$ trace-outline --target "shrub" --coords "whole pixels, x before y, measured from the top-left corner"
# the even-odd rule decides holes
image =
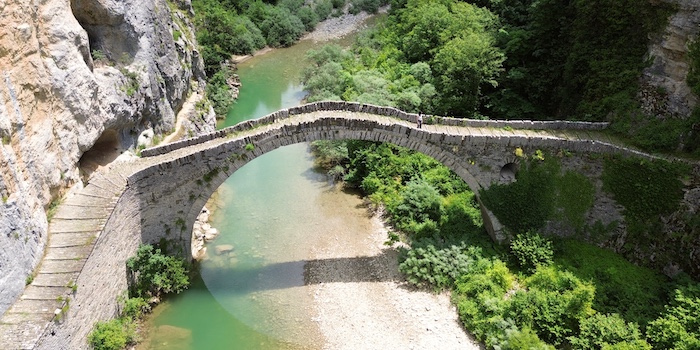
[[[540,338],[547,342],[556,346],[560,346],[578,329],[580,320],[589,316],[593,313],[592,302],[595,293],[595,289],[592,285],[584,283],[569,272],[550,267],[539,267],[535,273],[524,281],[528,290],[519,290],[513,296],[504,317],[513,319],[519,327],[529,327],[536,331]]]
[[[319,21],[319,16],[310,6],[305,6],[301,8],[296,12],[297,17],[301,20],[304,25],[304,29],[308,32],[313,31],[316,25]]]
[[[554,347],[543,342],[534,331],[527,327],[526,327],[521,330],[514,326],[510,328],[506,329],[501,339],[496,340],[492,340],[492,345],[495,349],[504,350],[554,350]]]
[[[320,21],[327,19],[330,15],[333,9],[333,5],[331,1],[332,0],[322,0],[317,2],[314,9]]]
[[[119,319],[115,319],[105,322],[97,322],[93,330],[88,336],[88,343],[96,350],[120,350],[124,348],[135,341],[135,328],[132,322]]]
[[[453,287],[456,280],[468,272],[475,260],[479,258],[481,254],[479,249],[475,247],[467,247],[465,243],[441,247],[431,240],[421,240],[413,243],[413,247],[407,251],[403,261],[399,264],[399,270],[406,275],[408,282],[418,286],[423,286],[428,285],[433,287],[438,290]]]
[[[120,301],[121,311],[121,315],[129,319],[134,320],[140,319],[143,315],[148,313],[151,311],[151,307],[147,300],[138,296],[133,298],[126,298]]]
[[[187,288],[189,284],[186,268],[184,262],[173,257],[162,254],[160,249],[155,249],[150,245],[141,245],[138,249],[135,256],[128,259],[126,263],[132,278],[132,291],[135,296],[144,297],[159,296],[164,293],[178,293]]]
[[[641,343],[646,343],[639,329],[639,326],[635,323],[628,323],[618,314],[596,314],[592,316],[584,319],[580,322],[580,329],[578,334],[569,338],[569,341],[573,348],[582,350],[591,349],[600,349],[606,346],[612,346],[621,343],[633,344],[644,347]],[[647,343],[646,348],[650,347]]]
[[[448,239],[461,239],[474,244],[476,239],[486,237],[480,209],[474,198],[474,194],[467,191],[449,195],[444,198],[442,206],[443,210],[439,225],[440,229],[441,237]]]
[[[670,287],[668,278],[660,273],[647,268],[636,266],[614,252],[586,243],[573,240],[561,240],[556,243],[555,263],[562,268],[572,272],[580,279],[592,281],[596,287],[596,292],[593,304],[594,309],[601,313],[608,314],[616,313],[621,315],[623,319],[641,325],[645,325],[650,321],[657,318],[667,300],[667,295]]]
[[[436,188],[423,180],[414,180],[407,183],[400,195],[402,199],[399,205],[391,213],[394,221],[400,224],[406,224],[412,221],[420,223],[429,220],[436,222],[440,220],[442,207],[442,198]]]
[[[233,71],[227,68],[222,68],[215,73],[210,77],[206,86],[206,93],[207,97],[212,103],[215,112],[217,116],[222,118],[225,117],[234,101],[230,88],[227,81],[234,74]]]
[[[674,292],[674,298],[666,307],[664,314],[657,319],[649,323],[647,330],[647,337],[655,349],[700,349],[700,284],[692,284],[687,286],[679,288]]]
[[[519,266],[530,272],[534,272],[539,266],[547,266],[551,264],[553,260],[553,251],[552,242],[533,231],[529,231],[524,234],[518,234],[515,239],[512,240],[510,244],[511,253],[515,258]]]
[[[503,313],[510,303],[505,297],[506,293],[513,288],[515,279],[504,263],[499,260],[492,261],[484,258],[476,260],[469,272],[458,279],[453,297],[458,310],[459,316],[466,328],[482,341],[486,341],[489,337],[493,337],[505,331]]]

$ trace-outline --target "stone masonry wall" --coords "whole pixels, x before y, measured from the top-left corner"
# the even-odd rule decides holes
[[[71,297],[68,311],[62,321],[50,323],[36,349],[54,350],[59,349],[89,349],[87,342],[87,336],[97,321],[106,321],[118,316],[117,297],[123,294],[127,288],[126,261],[129,257],[134,255],[138,246],[141,242],[141,210],[138,200],[138,195],[133,188],[127,188],[118,201],[82,270],[76,282],[78,287]]]

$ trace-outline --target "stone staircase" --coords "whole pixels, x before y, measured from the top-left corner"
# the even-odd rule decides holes
[[[32,281],[27,286],[23,294],[5,313],[0,320],[0,349],[33,349],[47,327],[52,322],[59,322],[70,307],[71,297],[77,287],[75,283],[118,199],[125,187],[127,176],[132,173],[131,167],[121,165],[110,170],[96,173],[91,177],[87,186],[69,197],[59,205],[49,224],[49,238],[42,261],[36,270]]]

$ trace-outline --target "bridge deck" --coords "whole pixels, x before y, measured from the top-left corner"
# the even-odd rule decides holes
[[[59,321],[69,302],[76,281],[117,202],[127,185],[127,178],[136,172],[154,165],[184,157],[235,139],[241,139],[283,126],[298,126],[328,117],[372,121],[386,126],[397,125],[415,129],[415,136],[426,140],[435,135],[460,136],[481,136],[499,138],[519,137],[547,139],[584,140],[615,144],[614,140],[602,133],[588,130],[536,130],[484,127],[439,125],[424,124],[421,130],[416,129],[415,123],[401,119],[364,113],[341,111],[318,111],[289,117],[271,123],[149,157],[137,158],[127,163],[115,163],[95,174],[84,189],[66,199],[58,208],[49,225],[49,239],[44,258],[37,269],[33,280],[10,309],[5,312],[0,321],[0,349],[34,349],[50,323]]]

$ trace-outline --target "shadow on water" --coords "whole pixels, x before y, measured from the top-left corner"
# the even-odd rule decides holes
[[[257,267],[243,268],[237,266],[208,268],[207,279],[211,281],[218,281],[217,288],[228,289],[229,293],[241,294],[262,291],[300,287],[308,285],[327,283],[391,282],[398,281],[397,276],[388,273],[381,268],[386,265],[387,261],[396,261],[396,251],[388,248],[382,250],[381,254],[374,256],[348,257],[294,261],[269,264]],[[340,273],[340,271],[351,271],[348,273]]]

